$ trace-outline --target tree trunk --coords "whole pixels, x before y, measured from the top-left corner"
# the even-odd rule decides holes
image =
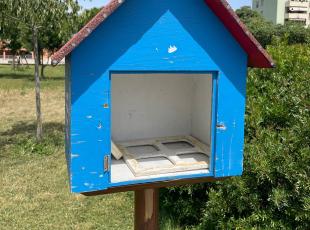
[[[44,71],[47,66],[49,62],[50,55],[48,54],[47,64],[44,64],[43,55],[42,55],[41,70],[41,78],[44,79],[45,79],[45,72]]]
[[[42,61],[41,68],[41,72],[40,76],[41,74],[41,79],[44,79],[45,78],[44,71],[45,66],[43,62]]]
[[[36,135],[37,141],[41,141],[42,139],[43,134],[42,125],[41,103],[40,94],[40,86],[39,69],[39,65],[40,61],[39,59],[38,38],[38,31],[37,27],[33,27],[32,35],[33,37],[34,56],[35,60],[35,86],[36,106],[37,124],[37,128]]]
[[[44,79],[45,78],[44,73],[44,68],[45,68],[43,56],[43,51],[40,52],[41,60],[41,64],[40,62],[41,66],[41,75],[40,73],[41,79]]]
[[[15,56],[17,55],[13,54],[12,57],[12,69],[15,70],[16,69],[15,60]]]

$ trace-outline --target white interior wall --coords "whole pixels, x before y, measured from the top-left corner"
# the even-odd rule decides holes
[[[112,98],[112,138],[115,142],[126,141],[159,137],[185,135],[192,135],[199,139],[205,143],[210,145],[210,133],[212,94],[212,78],[210,74],[170,74],[113,74],[111,78]]]
[[[203,76],[196,76],[193,81],[193,91],[192,89],[193,94],[192,99],[192,115],[191,134],[198,139],[204,143],[210,145],[211,138],[212,106],[212,75],[207,76]]]

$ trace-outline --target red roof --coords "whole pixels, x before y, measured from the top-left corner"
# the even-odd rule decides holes
[[[219,19],[221,20],[224,25],[230,32],[236,40],[238,42],[248,55],[248,67],[269,68],[274,67],[274,62],[264,49],[241,21],[234,11],[227,2],[226,0],[205,0],[205,2]],[[100,12],[92,19],[76,34],[59,50],[51,57],[53,65],[57,65],[63,58],[69,54],[94,30],[110,15],[125,1],[123,0],[111,0],[106,6],[102,8]]]

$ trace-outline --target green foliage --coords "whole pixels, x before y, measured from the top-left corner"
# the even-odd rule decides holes
[[[79,30],[95,16],[100,10],[99,8],[93,8],[91,9],[87,9],[83,10],[81,14],[79,15],[78,20],[78,30]]]
[[[241,20],[242,18],[243,23],[247,24],[251,22],[251,21],[256,19],[257,20],[262,20],[263,22],[263,17],[256,11],[252,10],[251,7],[247,6],[245,6],[241,8],[236,10],[236,14],[238,15]]]
[[[50,25],[61,24],[63,19],[68,15],[75,13],[79,8],[77,3],[73,0],[44,0],[46,1],[34,0],[30,1],[26,0],[5,0],[1,2],[1,16],[7,20],[14,21],[17,23],[22,23],[26,26],[33,27],[33,26],[42,27],[45,25]]]
[[[45,49],[49,50],[53,52],[69,39],[71,35],[77,31],[78,12],[80,7],[76,1],[72,0],[65,0],[59,1],[53,0],[43,1],[5,0],[0,3],[0,29],[2,29],[2,39],[6,39],[10,41],[11,46],[17,43],[20,45],[16,48],[18,49],[22,46],[29,50],[33,50],[32,31],[35,26],[39,31],[39,36],[38,38],[40,50]]]
[[[246,25],[260,43],[265,47],[271,44],[274,37],[282,38],[287,37],[288,44],[310,44],[310,28],[304,28],[300,23],[289,22],[284,25],[275,25],[270,22],[265,20],[258,12],[254,11],[249,7],[243,7],[236,11],[237,14]]]
[[[169,217],[178,223],[182,225],[189,225],[198,224],[201,218],[204,209],[203,202],[206,201],[206,192],[209,188],[210,184],[196,184],[198,185],[188,186],[175,187],[168,189],[162,189],[160,195],[161,205],[163,208],[162,212],[164,215]]]
[[[16,54],[18,50],[23,46],[19,37],[19,30],[16,24],[14,25],[9,24],[4,22],[0,28],[0,39],[8,42],[6,46],[6,48],[9,48],[13,54]]]
[[[277,64],[277,68],[268,70],[260,69],[250,70],[248,78],[246,124],[246,136],[244,170],[243,177],[233,178],[220,182],[164,190],[162,205],[171,215],[176,217],[182,225],[194,225],[199,229],[310,229],[310,90],[310,46],[300,45],[289,45],[275,38],[268,50],[273,57]]]

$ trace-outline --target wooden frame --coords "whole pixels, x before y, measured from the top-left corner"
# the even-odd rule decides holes
[[[162,188],[166,187],[170,187],[186,185],[202,183],[219,181],[224,180],[230,178],[230,177],[217,178],[209,177],[207,178],[186,179],[173,180],[169,181],[156,182],[143,184],[130,185],[126,186],[112,187],[105,190],[101,190],[92,192],[86,192],[82,193],[83,195],[88,196],[93,196],[109,194],[124,192],[141,190],[146,189]]]
[[[153,175],[167,173],[182,171],[187,171],[199,169],[209,169],[210,147],[204,144],[198,140],[191,136],[179,136],[175,137],[157,138],[145,140],[123,143],[119,144],[121,152],[122,152],[126,163],[131,170],[134,175],[137,176]],[[149,162],[154,158],[166,159],[165,160],[167,164],[163,164],[163,161],[160,161],[158,165],[154,164],[148,167],[143,167],[139,160],[145,160]],[[205,159],[197,159],[193,158],[193,162],[187,162],[181,159],[182,155],[197,154],[205,155]],[[152,147],[151,152],[139,154],[135,151],[133,152],[129,149],[142,147]],[[167,145],[170,143],[181,143],[181,146],[174,149],[170,149]]]

